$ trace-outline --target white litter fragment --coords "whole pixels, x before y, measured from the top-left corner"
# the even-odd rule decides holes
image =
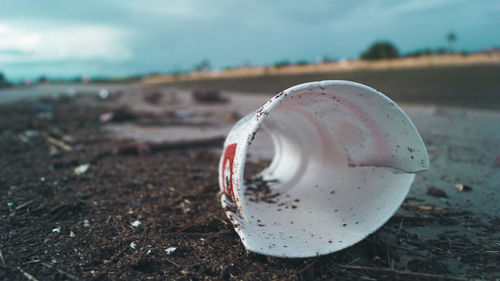
[[[46,180],[46,178],[45,177],[41,177],[40,180],[41,182],[45,182]]]
[[[61,228],[59,227],[52,229],[53,234],[54,233],[58,233],[57,234],[61,232]]]
[[[131,209],[129,209],[128,214],[134,214],[134,211]]]
[[[136,249],[137,245],[135,242],[131,242],[130,245],[130,246],[132,249]]]
[[[76,235],[72,230],[70,233],[70,237],[72,238],[76,237]]]
[[[146,255],[149,255],[151,252],[151,250],[147,250]]]
[[[103,123],[110,121],[111,121],[114,115],[112,112],[106,112],[108,113],[104,113],[99,116],[99,120]]]
[[[164,250],[167,255],[170,255],[178,248],[174,247],[170,247],[168,248],[167,248]]]
[[[38,137],[40,135],[39,131],[35,130],[25,130],[23,133],[25,137],[29,138]]]
[[[14,203],[12,202],[8,202],[7,206],[8,204],[8,207],[10,207],[14,206]]]
[[[88,164],[83,164],[79,166],[74,169],[74,173],[78,176],[82,175],[87,172],[90,166],[90,164],[86,163]]]
[[[136,220],[132,223],[130,224],[134,227],[139,227],[142,223],[138,220]]]
[[[88,219],[84,219],[83,224],[83,226],[87,228],[90,227],[90,224]]]
[[[107,89],[103,88],[99,91],[99,93],[98,94],[101,99],[103,99],[103,100],[108,98],[109,96],[109,91]]]

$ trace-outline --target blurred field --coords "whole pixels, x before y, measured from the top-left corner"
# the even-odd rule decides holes
[[[301,66],[295,65],[283,67],[262,67],[242,68],[220,71],[198,72],[175,75],[159,75],[146,77],[141,81],[146,84],[174,86],[184,88],[209,88],[227,91],[236,91],[265,93],[271,95],[296,84],[313,81],[338,79],[356,81],[370,86],[382,92],[398,102],[405,102],[494,109],[500,109],[500,54],[497,50],[485,53],[480,53],[466,56],[458,55],[439,55],[376,61],[370,62],[357,60],[322,64],[305,65]]]
[[[232,91],[255,92],[273,94],[292,86],[304,82],[335,79],[349,80],[359,82],[370,86],[382,92],[398,102],[403,102],[444,105],[466,107],[476,107],[492,109],[500,109],[500,65],[481,65],[477,66],[457,66],[404,69],[368,70],[310,74],[276,75],[249,77],[211,79],[204,79],[196,81],[186,81],[170,82],[165,84],[185,88],[211,88],[226,91]]]

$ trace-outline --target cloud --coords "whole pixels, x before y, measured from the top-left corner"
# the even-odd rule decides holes
[[[114,0],[100,1],[96,0],[78,1],[56,0],[47,1],[27,0],[2,0],[0,12],[0,70],[15,76],[40,73],[71,75],[82,72],[111,75],[126,73],[144,73],[152,71],[168,71],[175,68],[189,69],[201,60],[208,57],[214,67],[234,66],[248,60],[254,65],[269,64],[281,59],[297,60],[302,59],[312,60],[323,55],[335,58],[354,58],[373,41],[383,39],[391,40],[404,53],[420,48],[437,48],[446,43],[444,35],[453,30],[458,36],[457,48],[472,51],[499,44],[498,37],[500,3],[496,0],[473,1],[457,0],[371,0],[353,1],[349,0],[271,1],[260,0],[246,1],[220,0],[155,0],[133,1]]]
[[[21,25],[14,23],[0,23],[0,63],[10,64],[55,61],[101,59],[105,61],[122,61],[132,58],[132,53],[125,43],[126,34],[118,29],[105,26],[82,24],[64,25],[61,23],[52,23]]]

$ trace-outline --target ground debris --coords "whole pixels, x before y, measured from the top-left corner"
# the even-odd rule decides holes
[[[192,96],[195,101],[202,103],[224,103],[228,102],[228,98],[222,97],[220,91],[212,89],[197,89],[192,92]]]
[[[63,275],[69,279],[72,280],[80,280],[79,278],[72,274],[58,268],[55,268],[55,265],[47,263],[42,263],[43,266],[51,269],[55,269],[59,274]]]
[[[441,208],[436,206],[422,205],[414,205],[406,203],[404,203],[403,202],[402,207],[410,210],[427,211],[440,211],[443,209]]]
[[[432,186],[429,186],[427,190],[427,194],[435,197],[448,198],[447,194],[443,190],[436,188]]]
[[[464,191],[469,192],[467,191],[472,191],[472,187],[464,184],[456,184],[455,187],[459,192],[463,192]]]
[[[178,248],[174,247],[170,247],[168,248],[167,248],[164,250],[167,255],[170,255]]]
[[[460,281],[464,281],[471,280],[470,278],[456,277],[443,274],[432,274],[419,272],[403,271],[390,268],[376,267],[372,267],[353,265],[337,265],[338,267],[351,270],[370,271],[381,273],[389,273],[394,280],[408,280],[408,278],[415,280],[441,280]]]
[[[80,176],[86,173],[90,167],[90,164],[86,163],[88,164],[84,164],[80,165],[74,169],[74,171],[75,175]]]
[[[157,90],[155,90],[153,91],[144,92],[143,95],[143,100],[148,103],[153,105],[158,104],[163,97],[164,95],[163,93]]]
[[[47,135],[46,138],[47,142],[60,148],[68,152],[73,150],[71,146],[67,144],[63,141]]]
[[[280,193],[273,191],[270,187],[270,183],[276,183],[276,181],[263,180],[262,177],[257,177],[248,180],[247,179],[245,183],[246,187],[245,194],[247,200],[254,202],[277,203],[276,198],[280,196]]]
[[[136,220],[130,224],[134,227],[139,227],[142,223],[138,220]]]

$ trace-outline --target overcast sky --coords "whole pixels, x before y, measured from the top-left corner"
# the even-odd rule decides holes
[[[59,77],[70,77],[84,74],[97,75],[120,76],[179,70],[191,70],[195,64],[207,57],[214,68],[241,65],[244,61],[253,65],[270,64],[285,59],[292,61],[305,60],[315,61],[320,55],[335,58],[355,58],[374,41],[384,39],[391,41],[404,53],[417,49],[447,47],[446,34],[451,31],[457,34],[456,49],[473,51],[500,46],[500,0],[369,0],[365,1],[339,0],[314,0],[302,1],[280,0],[270,1],[258,0],[246,1],[224,0],[146,0],[141,1],[115,0],[57,1],[23,0],[1,0],[0,5],[0,70],[10,79],[32,78],[43,74]]]

